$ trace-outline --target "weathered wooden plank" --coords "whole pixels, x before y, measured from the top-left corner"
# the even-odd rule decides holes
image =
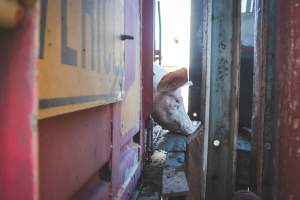
[[[205,179],[206,179],[204,167],[203,162],[204,140],[203,130],[199,129],[193,136],[188,139],[187,148],[186,158],[187,168],[187,177],[190,190],[189,194],[187,195],[187,199],[190,200],[204,200],[203,194],[204,196],[205,192]]]
[[[253,138],[254,138],[252,155],[255,159],[253,165],[255,167],[256,175],[252,184],[259,194],[261,194],[263,199],[268,200],[274,199],[274,188],[273,184],[274,176],[273,164],[274,140],[275,102],[274,97],[275,93],[274,89],[276,48],[276,31],[277,23],[276,19],[277,11],[277,1],[267,1],[259,0],[256,2],[255,15],[255,22],[257,34],[255,42],[254,73],[254,108],[252,125],[253,127]]]
[[[158,192],[142,192],[138,198],[138,200],[160,200],[160,197]]]
[[[165,163],[165,168],[174,168],[178,170],[184,170],[185,166],[185,153],[183,152],[169,152],[167,155]]]
[[[237,131],[238,111],[239,77],[239,63],[240,57],[239,53],[240,41],[240,1],[236,0],[212,0],[211,37],[210,51],[211,55],[211,67],[210,111],[209,140],[208,145],[207,186],[206,199],[213,200],[228,200],[232,197],[232,193],[234,189],[235,175],[235,147]],[[213,145],[214,141],[220,142],[216,145]]]
[[[203,34],[202,38],[203,48],[202,55],[198,55],[203,57],[202,63],[203,61],[202,68],[202,77],[198,77],[201,78],[201,109],[200,118],[202,122],[204,129],[203,134],[202,151],[203,149],[202,156],[202,164],[199,163],[198,167],[203,169],[203,178],[201,188],[201,197],[196,199],[204,200],[206,196],[207,169],[208,157],[208,144],[209,138],[210,108],[211,78],[211,55],[212,25],[212,0],[203,0],[202,6],[203,24],[202,23],[203,29]],[[195,183],[195,190],[200,189],[196,187],[198,187],[198,183]],[[197,155],[197,149],[194,155],[201,156],[199,151]],[[196,159],[195,161],[197,167],[198,162]],[[192,192],[189,194],[198,194],[193,192]],[[186,198],[190,199],[191,195]],[[197,2],[199,0],[193,0]],[[193,188],[193,183],[191,183]],[[189,152],[188,155],[189,158]]]
[[[250,191],[244,191],[243,190],[235,192],[233,199],[234,200],[261,200],[261,198],[259,197],[254,193]]]
[[[155,148],[161,150],[168,151],[173,151],[180,152],[178,151],[185,152],[186,150],[186,136],[178,134],[173,133],[168,131],[163,131],[160,135],[156,144],[155,143]]]
[[[265,109],[264,114],[265,120],[263,138],[263,143],[262,147],[263,151],[263,164],[262,177],[263,181],[261,197],[265,200],[270,200],[274,199],[275,193],[274,188],[274,164],[273,160],[274,156],[274,143],[275,105],[275,101],[274,97],[275,93],[274,89],[275,77],[276,69],[275,71],[276,59],[276,44],[277,36],[276,32],[277,28],[277,21],[276,21],[278,13],[277,8],[277,1],[267,1],[266,9],[265,10],[267,28],[266,32],[267,38],[267,48],[266,69],[265,90]],[[265,25],[262,27],[266,27]]]
[[[199,121],[201,120],[201,115],[203,107],[203,100],[205,103],[205,99],[201,97],[204,92],[202,90],[205,83],[202,79],[202,73],[205,73],[205,69],[206,65],[203,65],[203,54],[204,48],[203,35],[205,34],[204,30],[203,21],[205,11],[203,7],[204,1],[202,0],[191,0],[191,19],[190,42],[190,64],[189,75],[190,79],[193,83],[193,86],[189,87],[189,98],[188,113],[191,119]]]
[[[260,190],[262,183],[262,148],[263,135],[264,123],[264,113],[265,103],[264,99],[265,93],[264,83],[265,71],[266,70],[265,65],[266,60],[265,53],[265,36],[263,25],[264,17],[261,8],[265,6],[265,1],[258,0],[256,4],[255,21],[255,28],[257,32],[256,35],[257,35],[254,42],[254,70],[253,77],[254,81],[253,88],[253,105],[252,128],[253,132],[252,139],[252,149],[251,153],[253,158],[252,160],[254,168],[254,172],[256,176],[254,176],[252,181],[251,186],[255,191],[257,188],[260,194]]]
[[[163,197],[180,196],[186,195],[189,190],[185,173],[181,171],[177,171],[173,168],[163,169],[163,176],[162,195]]]
[[[143,191],[150,192],[161,192],[162,184],[162,173],[164,164],[166,157],[166,152],[160,151],[154,151],[153,155],[151,157],[151,162],[146,164],[143,169],[143,175],[142,179],[143,185]]]

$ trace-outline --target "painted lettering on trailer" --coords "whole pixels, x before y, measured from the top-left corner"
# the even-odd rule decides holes
[[[40,42],[39,51],[39,96],[40,118],[48,117],[91,107],[119,101],[123,98],[124,88],[124,45],[120,38],[124,28],[123,17],[123,5],[122,0],[41,0],[40,5],[41,14],[40,21],[40,29],[39,38]]]

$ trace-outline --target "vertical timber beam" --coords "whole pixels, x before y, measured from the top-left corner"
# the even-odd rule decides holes
[[[210,118],[208,147],[207,188],[206,199],[213,200],[221,200],[219,199],[230,200],[232,197],[232,192],[234,191],[235,175],[235,165],[236,155],[235,151],[238,123],[239,82],[240,58],[239,52],[240,48],[240,0],[212,0],[211,35],[210,52],[211,60],[210,111]],[[218,142],[219,140],[220,144],[213,142]]]
[[[266,12],[266,19],[265,23],[267,27],[266,34],[268,36],[266,39],[267,56],[266,61],[266,75],[265,80],[266,84],[265,89],[265,107],[264,116],[265,120],[263,138],[263,146],[262,144],[263,152],[262,181],[261,197],[265,200],[274,200],[274,168],[273,164],[274,146],[274,125],[275,121],[274,117],[275,109],[274,94],[275,96],[274,88],[276,57],[276,38],[277,24],[275,19],[277,18],[277,1],[266,1],[266,9],[264,9]]]
[[[188,111],[189,115],[192,120],[201,120],[204,127],[204,133],[201,137],[198,149],[197,147],[190,151],[194,153],[194,164],[198,166],[193,172],[189,171],[188,174],[190,193],[187,199],[195,199],[204,200],[206,195],[207,166],[208,150],[209,117],[210,101],[210,71],[210,67],[211,31],[211,24],[212,2],[211,0],[191,0],[191,31],[190,36],[191,40],[190,47],[190,67],[189,76],[194,85],[189,88],[189,107]]]
[[[255,179],[253,185],[257,193],[261,195],[262,199],[269,200],[273,199],[273,179],[274,175],[273,166],[274,138],[274,92],[275,65],[276,43],[276,19],[277,1],[257,0],[255,10],[255,29],[256,35],[254,53],[254,70],[253,113],[252,124],[253,132],[252,153],[255,169]]]
[[[190,79],[193,83],[193,85],[189,87],[189,98],[188,113],[191,119],[199,121],[204,121],[204,116],[203,97],[205,97],[203,85],[202,76],[203,72],[205,75],[205,67],[203,67],[203,55],[204,45],[203,41],[204,29],[205,28],[204,24],[204,20],[206,10],[204,6],[205,0],[191,0],[191,19],[190,42],[190,64],[189,75]]]
[[[262,27],[265,25],[265,17],[262,11],[265,5],[263,0],[257,0],[255,7],[255,31],[254,52],[253,85],[253,105],[252,126],[253,132],[251,146],[252,144],[251,158],[252,166],[254,166],[254,170],[252,175],[251,186],[256,192],[261,193],[262,177],[262,145],[263,139],[264,119],[263,110],[264,112],[265,102],[263,98],[265,95],[265,89],[264,78],[266,73],[265,70],[265,65],[266,59],[265,55],[266,37],[265,30],[267,30]]]
[[[203,166],[202,165],[203,175],[203,184],[201,190],[202,194],[201,195],[201,200],[205,200],[206,195],[207,181],[207,176],[208,154],[209,131],[210,121],[209,122],[210,114],[210,108],[211,74],[211,56],[210,51],[211,53],[212,23],[212,0],[203,0],[203,33],[204,31],[203,38],[203,54],[202,77],[202,85],[201,89],[202,89],[201,93],[202,99],[201,104],[201,118],[203,117],[204,130],[203,143],[203,162],[202,160]]]

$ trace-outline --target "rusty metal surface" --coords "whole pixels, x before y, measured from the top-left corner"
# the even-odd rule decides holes
[[[0,29],[0,111],[0,199],[7,199],[12,200],[27,199],[31,200],[38,199],[38,182],[37,178],[38,174],[37,152],[38,148],[37,141],[38,136],[36,126],[37,117],[36,112],[37,95],[35,78],[36,80],[37,39],[36,34],[38,21],[37,20],[38,14],[37,10],[33,9],[26,10],[25,19],[15,30],[5,31]]]
[[[143,38],[141,43],[142,47],[141,51],[142,59],[142,87],[143,85],[142,92],[142,118],[144,121],[148,118],[152,111],[153,101],[153,77],[154,45],[154,9],[155,3],[154,5],[154,0],[141,0],[142,4],[142,31],[141,33]]]
[[[299,181],[300,153],[300,92],[300,84],[299,80],[300,68],[300,5],[298,1],[292,0],[279,0],[278,3],[279,12],[278,23],[277,56],[276,73],[277,77],[276,84],[276,130],[279,140],[277,146],[278,150],[277,158],[278,192],[275,200],[296,199],[300,199]]]

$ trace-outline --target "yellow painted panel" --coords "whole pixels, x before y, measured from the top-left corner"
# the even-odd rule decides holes
[[[136,54],[135,63],[135,75],[135,79],[131,86],[129,88],[126,93],[126,97],[122,103],[121,118],[121,132],[123,136],[131,130],[138,131],[140,127],[140,119],[141,115],[140,111],[141,107],[141,68],[140,47],[140,41],[141,43],[140,36],[140,25],[139,16],[136,16],[137,20],[136,29],[135,41],[134,39],[136,49],[135,50],[135,56]],[[134,67],[132,66],[125,66],[128,67]],[[140,12],[136,12],[137,14]]]
[[[118,101],[124,99],[124,42],[120,40],[120,35],[123,34],[124,26],[123,0],[41,0],[40,44],[38,65],[39,91],[39,118],[43,118],[75,111]]]
[[[125,100],[122,102],[121,119],[121,131],[122,135],[127,134],[130,130],[134,129],[135,130],[139,130],[140,120],[140,100],[141,96],[140,87],[140,76],[138,76],[135,81],[131,88],[130,88],[126,94]]]

